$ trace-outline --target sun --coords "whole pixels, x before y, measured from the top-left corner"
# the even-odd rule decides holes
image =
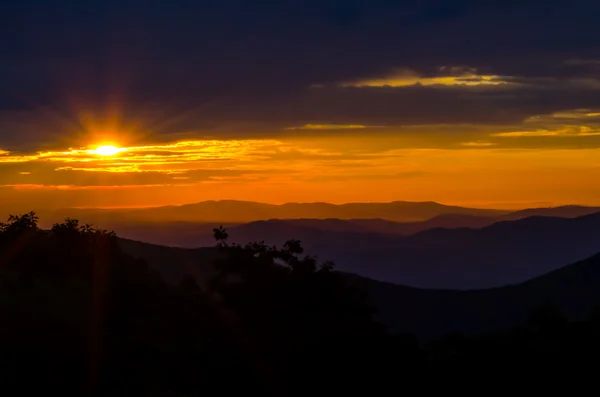
[[[124,150],[115,146],[111,145],[101,145],[103,146],[98,146],[96,149],[91,151],[93,153],[102,156],[112,156]]]

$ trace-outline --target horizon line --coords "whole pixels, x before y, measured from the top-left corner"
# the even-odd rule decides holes
[[[277,203],[248,200],[232,199],[212,199],[176,204],[149,205],[131,206],[79,206],[55,208],[55,210],[66,209],[74,209],[89,210],[93,209],[104,210],[137,209],[151,209],[171,207],[180,207],[211,202],[231,202],[261,204],[273,206],[279,206],[295,204],[305,205],[316,204],[325,204],[334,206],[338,206],[354,204],[387,204],[400,203],[423,204],[434,204],[449,207],[455,207],[475,209],[505,211],[515,211],[536,208],[554,208],[568,206],[591,207],[596,206],[591,204],[540,202],[509,202],[489,203],[488,205],[481,203],[472,203],[474,205],[454,203],[444,203],[430,200],[422,201],[399,200],[385,201],[358,201],[338,202],[316,201],[294,201]]]

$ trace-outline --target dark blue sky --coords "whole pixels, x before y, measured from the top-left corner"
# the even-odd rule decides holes
[[[600,108],[600,30],[597,23],[600,3],[592,1],[367,1],[231,1],[44,1],[18,0],[3,2],[0,8],[0,149],[21,149],[83,141],[90,124],[100,124],[116,112],[123,124],[134,124],[146,134],[140,139],[167,140],[182,133],[217,136],[275,136],[290,132],[287,128],[311,124],[354,124],[393,127],[412,125],[466,124],[473,125],[517,125],[530,116],[577,109]],[[381,87],[340,87],[342,83],[393,77],[400,70],[422,77],[449,76],[447,66],[456,68],[451,74],[493,76],[511,84],[510,88],[425,85]]]

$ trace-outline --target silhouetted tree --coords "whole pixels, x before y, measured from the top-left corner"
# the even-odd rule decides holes
[[[225,228],[221,225],[220,224],[219,228],[214,228],[213,231],[213,236],[217,242],[218,247],[219,246],[223,246],[227,245],[228,234]]]
[[[9,215],[7,222],[0,222],[0,232],[7,234],[19,232],[24,231],[37,230],[39,218],[34,211],[29,211],[31,212],[21,215]]]
[[[368,362],[383,352],[381,343],[386,337],[383,328],[373,319],[374,309],[360,290],[349,283],[344,276],[333,271],[333,264],[329,262],[319,265],[314,257],[309,256],[299,257],[304,251],[299,240],[290,240],[280,249],[268,246],[261,242],[241,245],[222,246],[219,236],[227,232],[222,228],[215,237],[225,256],[218,259],[216,266],[217,274],[210,284],[210,292],[218,297],[222,304],[234,313],[239,320],[239,325],[254,346],[259,346],[266,360],[286,384],[294,384],[298,393],[305,392],[318,383],[332,385],[333,374],[349,376],[371,373],[370,381],[378,377],[372,371],[382,374],[384,369],[376,365],[357,365],[358,361]],[[304,374],[309,367],[315,382],[307,382]]]

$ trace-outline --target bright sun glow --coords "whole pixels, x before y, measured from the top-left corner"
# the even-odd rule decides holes
[[[91,151],[93,153],[102,156],[112,156],[122,151],[123,149],[110,145],[105,145],[101,146],[98,146],[95,150]]]

